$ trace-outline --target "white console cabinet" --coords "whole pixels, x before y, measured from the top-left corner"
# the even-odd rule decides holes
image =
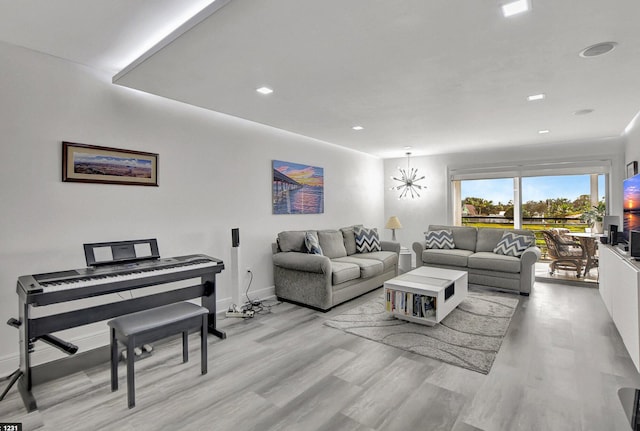
[[[606,307],[613,320],[636,367],[640,372],[640,263],[628,257],[628,255],[616,247],[601,245],[599,249],[599,290]]]

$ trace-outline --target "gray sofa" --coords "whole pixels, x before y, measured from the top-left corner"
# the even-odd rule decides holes
[[[539,248],[535,246],[535,237],[533,232],[525,230],[513,230],[459,226],[429,225],[429,231],[446,230],[451,231],[455,245],[455,249],[426,248],[426,241],[414,242],[413,246],[416,256],[416,266],[430,266],[468,271],[469,284],[516,291],[523,295],[528,296],[535,280],[535,263],[540,257],[541,253]],[[533,237],[533,245],[525,250],[520,257],[494,253],[496,246],[502,239],[504,232],[508,232]]]
[[[316,231],[322,255],[309,253],[305,244],[305,231],[285,231],[278,234],[277,242],[272,245],[275,292],[279,299],[304,305],[325,311],[337,305],[381,286],[384,282],[398,275],[399,242],[380,241],[381,250],[367,253],[357,253],[356,248],[356,239],[353,226],[336,230],[322,230]]]

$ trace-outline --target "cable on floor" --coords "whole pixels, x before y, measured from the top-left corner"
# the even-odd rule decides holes
[[[249,291],[253,280],[253,274],[251,270],[246,270],[250,275],[249,282],[245,294],[247,301],[241,310],[251,310],[258,314],[263,313],[270,313],[272,307],[281,303],[280,301],[273,301],[252,300],[249,295]]]

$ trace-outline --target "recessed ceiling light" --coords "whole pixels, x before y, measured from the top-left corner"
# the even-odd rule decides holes
[[[412,149],[412,146],[404,146],[403,149],[406,150]]]
[[[259,87],[261,88],[257,88],[256,91],[262,94],[267,95],[273,93],[273,91],[271,88],[265,87]]]
[[[539,130],[538,133],[541,134],[547,134],[551,131],[547,130]]]
[[[613,50],[617,44],[617,42],[602,42],[588,47],[582,50],[579,54],[582,57],[587,58],[599,56],[607,53]]]
[[[530,9],[530,5],[529,0],[518,0],[503,5],[502,10],[504,17],[508,17],[524,12],[528,11]]]
[[[593,109],[583,109],[575,111],[572,113],[577,116],[590,114],[591,113],[595,110]]]
[[[357,131],[365,129],[364,128],[363,126],[355,125],[357,126],[353,126],[352,129]]]
[[[539,94],[531,95],[527,97],[527,100],[530,101],[542,100],[543,99],[547,96],[546,95],[542,93]]]

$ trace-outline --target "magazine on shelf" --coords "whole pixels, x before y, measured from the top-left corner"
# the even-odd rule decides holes
[[[386,292],[385,301],[385,308],[387,312],[391,312],[401,314],[422,318],[435,316],[435,312],[437,303],[437,298],[431,296],[416,294],[409,292],[388,289]]]

